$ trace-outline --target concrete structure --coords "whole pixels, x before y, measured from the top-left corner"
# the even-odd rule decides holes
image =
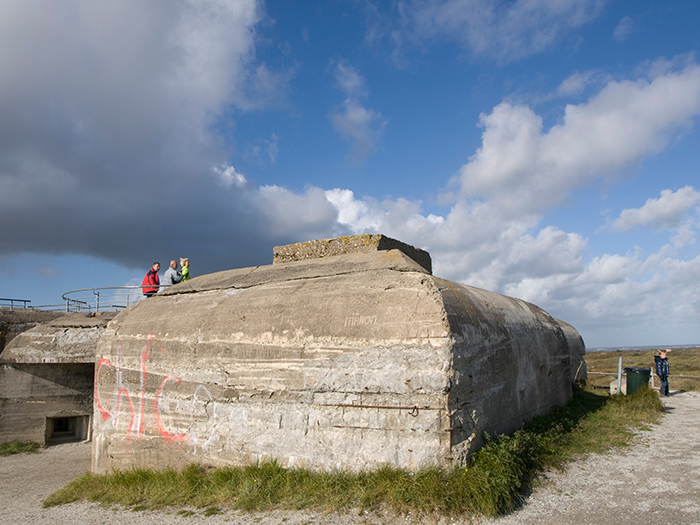
[[[0,307],[0,355],[5,346],[16,336],[25,331],[41,324],[65,315],[65,312],[44,311],[31,309],[13,309]]]
[[[93,440],[93,471],[99,472],[131,466],[178,467],[193,461],[214,465],[244,464],[272,457],[286,466],[303,466],[314,469],[362,469],[385,463],[411,468],[459,463],[481,442],[484,430],[493,434],[513,432],[528,420],[572,399],[571,379],[580,371],[584,344],[574,329],[530,303],[434,277],[427,253],[386,237],[365,235],[276,248],[273,265],[225,271],[195,278],[122,311],[107,327],[97,346]]]
[[[43,445],[66,441],[88,439],[90,434],[93,399],[94,355],[97,342],[109,320],[114,317],[114,313],[90,314],[71,314],[46,312],[54,315],[38,316],[42,318],[53,319],[20,333],[7,344],[0,356],[0,442],[19,440],[33,441]],[[7,322],[15,332],[17,323]],[[23,319],[14,319],[22,323]]]
[[[585,355],[585,345],[583,339],[573,326],[559,319],[556,319],[567,341],[571,358],[571,383],[578,383],[587,381],[587,367],[584,359]]]

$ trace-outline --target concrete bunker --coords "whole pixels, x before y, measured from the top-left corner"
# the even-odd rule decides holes
[[[284,465],[322,469],[345,468],[356,470],[387,463],[413,469],[428,465],[449,465],[464,461],[484,435],[513,432],[526,421],[572,399],[572,379],[582,376],[583,342],[576,331],[530,303],[432,276],[428,253],[381,235],[360,235],[275,248],[273,265],[230,270],[197,277],[122,311],[107,327],[96,348],[93,429],[93,469],[96,473],[130,466],[179,467],[193,461],[212,465],[245,464],[272,457]]]
[[[91,435],[94,381],[94,358],[97,342],[109,320],[114,317],[115,313],[104,313],[93,315],[50,312],[50,316],[31,312],[24,315],[43,320],[43,324],[30,328],[13,337],[2,351],[0,358],[0,443],[14,440],[33,441],[42,445],[48,445],[89,439]],[[15,320],[7,325],[13,328],[17,324]]]

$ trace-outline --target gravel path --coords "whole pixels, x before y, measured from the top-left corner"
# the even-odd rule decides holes
[[[593,455],[569,465],[566,472],[554,472],[549,475],[549,483],[535,491],[522,510],[496,520],[484,520],[480,525],[524,525],[545,523],[549,525],[590,524],[613,525],[637,525],[650,522],[656,525],[700,525],[700,392],[689,392],[674,395],[664,399],[667,412],[660,425],[650,431],[642,432],[638,443],[628,449],[602,455]]]
[[[641,523],[684,525],[700,525],[700,392],[675,394],[665,400],[667,413],[660,425],[641,434],[639,443],[621,452],[592,456],[569,465],[566,472],[551,472],[548,484],[536,489],[522,509],[500,519],[479,521],[479,525],[521,525],[543,523],[550,525],[589,523],[604,525],[637,525]],[[352,511],[344,514],[279,511],[252,514],[232,512],[210,517],[195,516],[181,517],[173,511],[145,512],[102,508],[97,505],[83,502],[47,509],[41,508],[41,500],[90,468],[90,443],[53,446],[38,453],[0,457],[0,525],[36,524],[127,525],[201,523],[205,525],[233,524],[238,525],[354,525],[416,523],[421,521],[410,517]],[[421,522],[445,524],[459,522],[451,518],[437,520],[424,518]]]

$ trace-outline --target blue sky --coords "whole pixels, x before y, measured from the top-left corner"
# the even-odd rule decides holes
[[[34,305],[59,303],[61,294],[77,288],[138,284],[152,262],[189,256],[192,275],[271,262],[273,245],[368,232],[382,233],[430,251],[435,275],[528,300],[578,328],[588,346],[700,344],[700,205],[698,116],[700,112],[700,4],[694,1],[536,0],[461,0],[282,2],[207,0],[109,2],[5,0],[0,11],[0,297],[30,299]]]

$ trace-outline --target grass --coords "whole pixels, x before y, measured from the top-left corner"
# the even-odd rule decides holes
[[[557,467],[582,454],[625,445],[632,440],[636,429],[657,422],[663,408],[655,391],[643,389],[633,397],[609,396],[589,390],[577,389],[572,402],[566,407],[556,409],[549,416],[537,418],[511,436],[488,437],[485,445],[473,455],[468,465],[450,469],[428,468],[416,472],[385,466],[369,471],[354,473],[346,471],[314,472],[302,469],[285,469],[273,461],[242,467],[210,468],[193,464],[179,472],[171,469],[158,470],[134,469],[103,475],[86,474],[53,494],[43,504],[47,507],[84,499],[109,505],[117,504],[136,509],[152,509],[166,507],[197,509],[204,515],[212,515],[227,509],[251,511],[310,508],[331,511],[353,508],[371,509],[384,508],[395,512],[438,513],[448,515],[482,515],[491,516],[508,512],[520,504],[525,487],[545,468]],[[182,515],[190,515],[191,510],[181,510]]]
[[[38,444],[32,442],[22,441],[10,441],[12,442],[0,443],[0,456],[4,456],[21,453],[32,453],[36,452],[39,446]]]
[[[595,352],[587,353],[585,357],[587,367],[589,372],[604,372],[617,374],[619,357],[623,357],[623,367],[638,367],[651,368],[654,372],[654,357],[659,350],[629,351],[618,350],[613,352]],[[693,348],[689,349],[674,349],[667,353],[671,374],[669,381],[671,390],[689,391],[693,390],[700,391],[700,379],[682,378],[674,377],[674,375],[690,375],[700,377],[700,348]],[[612,376],[605,376],[589,375],[588,384],[592,386],[608,386],[616,378]],[[656,387],[658,388],[659,382],[658,378],[654,377]]]

